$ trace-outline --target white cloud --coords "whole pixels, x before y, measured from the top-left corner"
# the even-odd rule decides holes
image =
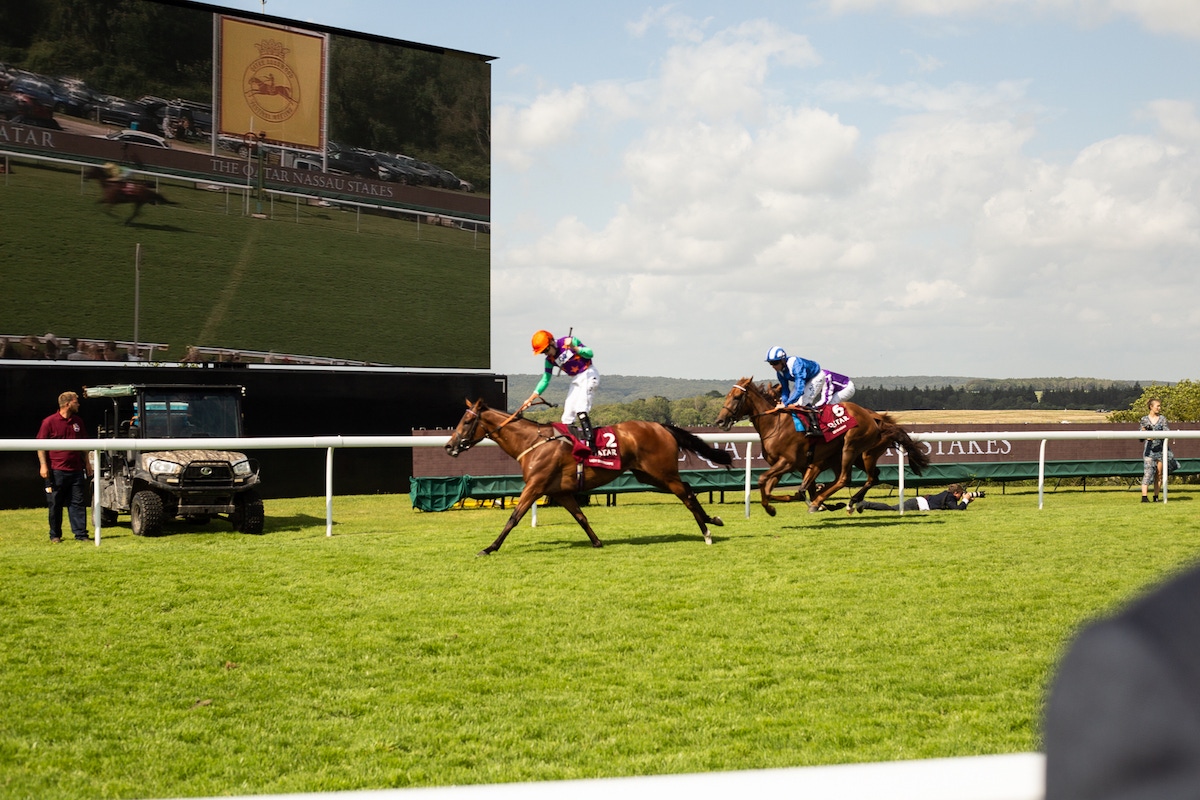
[[[1147,104],[1146,113],[1156,120],[1165,138],[1192,146],[1200,144],[1200,121],[1197,117],[1195,106],[1190,102],[1175,100],[1157,100]]]
[[[670,113],[703,117],[754,114],[762,110],[764,81],[773,62],[795,67],[813,66],[820,60],[806,37],[791,33],[768,21],[752,20],[703,40],[678,43],[669,50],[661,68],[660,108]]]
[[[918,53],[908,49],[902,49],[901,54],[913,59],[915,71],[919,73],[931,73],[940,70],[944,65],[941,59],[931,55]]]
[[[580,85],[565,91],[553,91],[540,95],[526,108],[517,108],[511,105],[503,105],[493,109],[492,134],[497,153],[517,169],[525,169],[533,162],[533,151],[568,140],[586,116],[589,108],[589,91]]]
[[[891,10],[907,15],[937,17],[959,17],[971,15],[1051,15],[1075,20],[1080,26],[1093,27],[1124,17],[1131,17],[1148,30],[1158,34],[1200,38],[1200,5],[1192,0],[823,0],[823,5],[835,14],[864,13]]]
[[[752,22],[673,43],[654,74],[636,83],[608,82],[545,95],[527,109],[511,108],[527,158],[544,158],[538,147],[566,145],[571,137],[633,121],[633,138],[605,140],[617,150],[625,193],[594,225],[565,209],[545,232],[497,252],[493,282],[499,345],[553,322],[558,302],[570,310],[570,324],[599,350],[602,372],[732,378],[754,369],[764,346],[779,341],[852,374],[929,374],[968,368],[943,356],[947,342],[979,355],[993,376],[1072,373],[1108,377],[1150,377],[1156,364],[1123,355],[1140,309],[1152,305],[1167,321],[1172,342],[1200,344],[1186,320],[1199,315],[1187,292],[1160,295],[1160,288],[1177,284],[1200,242],[1200,122],[1190,101],[1163,98],[1147,103],[1143,114],[1158,130],[1109,136],[1052,161],[1027,155],[1039,118],[1024,81],[824,81],[787,94],[766,90],[782,73],[795,77],[821,62],[806,40],[769,23]],[[850,100],[884,112],[870,134],[825,106]],[[662,351],[679,346],[691,359],[663,366]],[[530,287],[541,287],[551,303],[530,309]],[[1052,353],[1041,345],[1050,338],[1061,343]],[[1071,326],[1070,342],[1061,342],[1064,323]]]

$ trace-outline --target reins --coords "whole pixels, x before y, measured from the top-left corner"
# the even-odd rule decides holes
[[[545,426],[536,422],[538,440],[514,458],[519,462],[531,451],[551,441],[562,440],[566,438],[556,432],[546,438],[542,438],[542,431],[549,426]],[[526,407],[522,407],[498,424],[494,429],[487,431],[464,449],[468,449],[486,438],[496,441],[495,436],[501,430],[519,417]],[[473,417],[472,424],[468,432],[467,441],[472,440],[482,419],[482,415],[473,409],[468,409],[467,413]]]
[[[786,408],[773,408],[767,411],[761,412],[753,412],[746,415],[747,419],[777,414],[783,411],[789,411],[792,409]],[[748,387],[738,384],[734,384],[732,388],[737,389],[745,393],[751,392]],[[767,398],[757,391],[756,386],[756,394],[766,400]]]

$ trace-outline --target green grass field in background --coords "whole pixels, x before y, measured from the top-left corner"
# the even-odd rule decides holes
[[[265,221],[242,215],[241,198],[197,188],[190,182],[162,182],[160,191],[177,206],[146,206],[131,226],[123,224],[132,206],[118,206],[108,215],[98,203],[99,187],[82,181],[78,171],[44,168],[18,161],[13,175],[0,175],[0,219],[4,219],[4,247],[0,249],[0,272],[5,278],[2,333],[126,340],[134,339],[135,251],[141,245],[139,341],[168,343],[172,358],[182,358],[188,344],[375,361],[402,366],[482,368],[490,367],[490,236],[416,222],[281,201],[262,207],[274,217]]]
[[[118,798],[320,791],[711,771],[1035,751],[1044,691],[1060,651],[1080,621],[1109,610],[1194,559],[1200,547],[1194,487],[1172,488],[1169,504],[1141,505],[1137,491],[1116,487],[1048,493],[1040,511],[1035,490],[993,491],[965,512],[809,514],[800,506],[786,506],[771,520],[756,505],[747,521],[740,501],[717,507],[726,524],[706,547],[681,503],[660,494],[621,495],[619,506],[586,508],[605,549],[595,550],[562,508],[541,508],[536,529],[523,522],[494,557],[473,555],[496,537],[509,511],[477,509],[428,514],[412,510],[406,496],[337,497],[333,538],[325,537],[324,498],[268,501],[265,536],[238,536],[219,520],[202,529],[174,524],[161,539],[133,538],[126,523],[107,529],[102,544],[48,543],[42,509],[0,512],[0,544],[5,572],[0,647],[5,686],[0,704],[0,798]]]

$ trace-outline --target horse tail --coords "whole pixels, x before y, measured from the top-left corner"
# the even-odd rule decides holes
[[[885,413],[877,416],[885,440],[903,447],[906,453],[909,463],[916,475],[921,476],[924,470],[930,466],[930,459],[928,454],[917,442],[913,441],[907,431],[902,427],[889,415]]]
[[[663,425],[676,440],[679,447],[712,462],[728,467],[732,465],[732,457],[729,452],[713,447],[691,432],[670,424]]]

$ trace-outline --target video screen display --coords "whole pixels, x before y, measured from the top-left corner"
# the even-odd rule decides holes
[[[178,361],[232,360],[487,369],[490,365],[490,57],[186,2],[159,0],[42,0],[0,6],[0,214],[5,230],[0,269],[8,286],[2,301],[4,357],[56,357],[69,345],[75,357],[109,358],[99,345],[116,341],[118,357]]]

